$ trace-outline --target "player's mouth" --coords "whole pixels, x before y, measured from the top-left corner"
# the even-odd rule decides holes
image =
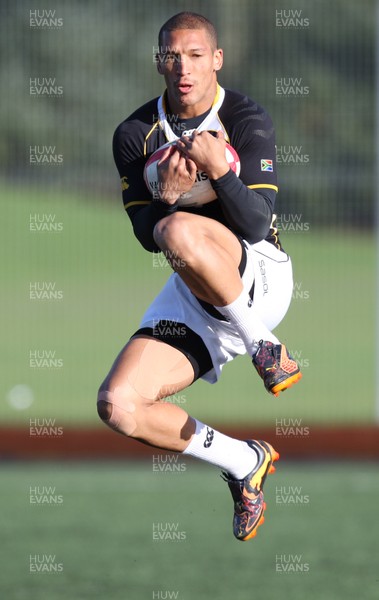
[[[185,95],[191,92],[193,88],[193,84],[192,84],[185,82],[180,82],[176,84],[176,86],[178,90],[181,95]]]

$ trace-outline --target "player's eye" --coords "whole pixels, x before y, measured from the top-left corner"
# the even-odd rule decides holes
[[[164,62],[174,62],[179,60],[178,56],[172,53],[169,53],[164,55]]]

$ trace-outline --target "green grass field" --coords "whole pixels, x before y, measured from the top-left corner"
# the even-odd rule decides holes
[[[162,265],[162,259],[143,250],[135,239],[116,193],[105,202],[49,190],[3,187],[0,193],[2,208],[2,241],[6,251],[1,265],[2,289],[1,312],[3,391],[0,412],[1,423],[27,424],[30,418],[50,418],[69,425],[97,424],[95,401],[97,389],[119,350],[138,326],[143,313],[171,271]],[[299,360],[305,374],[301,384],[277,400],[268,396],[246,357],[226,366],[220,384],[213,386],[199,382],[181,395],[182,405],[197,417],[215,422],[245,423],[250,421],[271,424],[278,417],[302,418],[304,422],[372,422],[374,411],[374,361],[375,267],[374,236],[364,232],[315,230],[310,223],[308,231],[284,234],[281,240],[293,259],[296,293],[288,314],[277,331]],[[30,231],[30,214],[44,218],[48,215],[63,226],[59,232]],[[62,299],[38,300],[30,298],[30,288],[37,283],[51,286],[63,295]],[[30,353],[37,352],[53,355],[56,367],[36,368],[30,365]],[[27,385],[33,402],[21,410],[15,385]]]
[[[182,472],[153,472],[151,461],[140,463],[67,463],[1,464],[0,473],[2,482],[0,524],[2,535],[2,575],[0,579],[0,597],[9,600],[150,600],[154,598],[177,598],[181,600],[275,600],[279,599],[304,600],[375,600],[379,595],[377,501],[379,490],[379,475],[376,465],[366,463],[340,464],[333,463],[289,464],[281,461],[276,474],[268,478],[265,489],[267,505],[266,520],[255,539],[243,544],[235,540],[231,533],[232,500],[226,485],[218,476],[218,471],[186,460]],[[41,495],[48,486],[51,495],[62,498],[60,504],[34,502],[37,487]],[[153,539],[153,526],[177,532],[177,536],[160,533],[165,539]],[[290,490],[296,501],[288,503],[278,502],[284,496],[290,498]],[[42,565],[38,572],[30,563]]]

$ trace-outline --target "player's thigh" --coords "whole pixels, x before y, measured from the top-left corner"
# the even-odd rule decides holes
[[[179,391],[190,385],[194,380],[194,371],[190,362],[183,353],[170,345],[151,337],[141,336],[132,338],[119,354],[100,389],[99,399],[104,398],[104,393],[117,395],[119,399],[131,399],[149,404]]]
[[[188,239],[191,247],[197,247],[203,241],[214,244],[225,257],[227,261],[231,261],[238,266],[240,262],[242,253],[241,244],[237,236],[229,229],[224,225],[214,219],[184,212],[179,211],[161,220],[157,225],[154,234],[157,242],[159,237],[165,229],[169,228],[174,236],[178,236],[181,240]]]

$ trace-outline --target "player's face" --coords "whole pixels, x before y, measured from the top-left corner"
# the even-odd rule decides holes
[[[164,32],[162,43],[161,53],[158,57],[158,72],[164,76],[167,88],[169,102],[171,111],[181,117],[193,117],[202,114],[211,107],[216,93],[217,83],[217,71],[221,69],[223,60],[223,54],[221,49],[213,50],[206,29],[192,30],[183,29],[170,32]]]

